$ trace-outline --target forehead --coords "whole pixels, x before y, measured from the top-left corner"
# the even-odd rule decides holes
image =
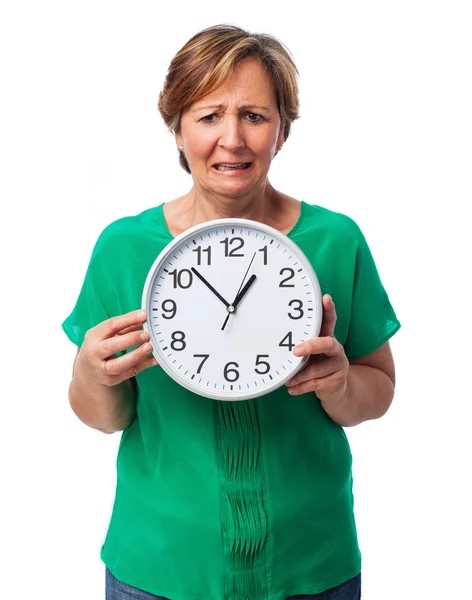
[[[247,59],[235,67],[232,75],[227,81],[211,92],[198,100],[188,108],[193,111],[210,104],[226,104],[229,102],[235,102],[246,105],[263,105],[276,107],[276,103],[275,90],[272,82],[265,68],[258,60],[252,59]]]

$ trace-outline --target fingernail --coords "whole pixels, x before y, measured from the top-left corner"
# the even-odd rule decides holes
[[[294,348],[294,354],[300,356],[298,355],[302,355],[305,352],[306,348],[305,344],[303,343],[298,345]]]
[[[151,344],[147,343],[142,346],[144,352],[150,352],[152,348]]]
[[[137,314],[137,318],[140,319],[144,318],[146,313],[145,312],[144,310],[139,310]]]

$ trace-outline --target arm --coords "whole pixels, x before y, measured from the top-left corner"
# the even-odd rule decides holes
[[[367,420],[380,418],[386,413],[392,402],[394,395],[395,376],[393,359],[388,341],[380,349],[365,357],[350,361],[347,377],[347,387],[344,395],[336,402],[322,402],[323,407],[332,420],[343,426],[353,426]]]
[[[88,426],[109,434],[126,429],[132,423],[136,414],[136,402],[135,387],[131,384],[132,380],[128,379],[117,385],[111,386],[89,382],[80,378],[80,374],[76,374],[76,363],[81,349],[78,349],[74,364],[72,380],[69,387],[69,401],[72,409],[78,418]]]

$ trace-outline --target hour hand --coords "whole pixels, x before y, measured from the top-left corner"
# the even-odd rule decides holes
[[[249,279],[245,285],[240,291],[237,295],[232,305],[233,306],[228,307],[228,313],[223,324],[222,329],[224,330],[228,321],[230,314],[234,313],[237,307],[245,295],[256,279],[256,275],[254,273]]]
[[[233,303],[233,308],[235,309],[239,304],[245,295],[256,279],[256,275],[254,273],[249,279],[241,290],[236,297]]]
[[[211,290],[226,307],[229,307],[230,305],[215,289],[194,267],[191,267],[192,272]]]

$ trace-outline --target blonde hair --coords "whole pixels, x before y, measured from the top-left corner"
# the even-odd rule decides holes
[[[192,37],[173,58],[170,64],[163,88],[159,96],[158,109],[168,129],[174,134],[179,131],[181,113],[190,105],[215,89],[230,78],[235,67],[242,61],[248,58],[257,58],[265,68],[274,86],[279,113],[284,129],[284,140],[288,138],[292,122],[299,117],[298,78],[298,71],[289,50],[277,39],[267,34],[254,34],[232,25],[221,24],[204,29]],[[190,174],[190,168],[182,150],[179,154],[180,165]]]

